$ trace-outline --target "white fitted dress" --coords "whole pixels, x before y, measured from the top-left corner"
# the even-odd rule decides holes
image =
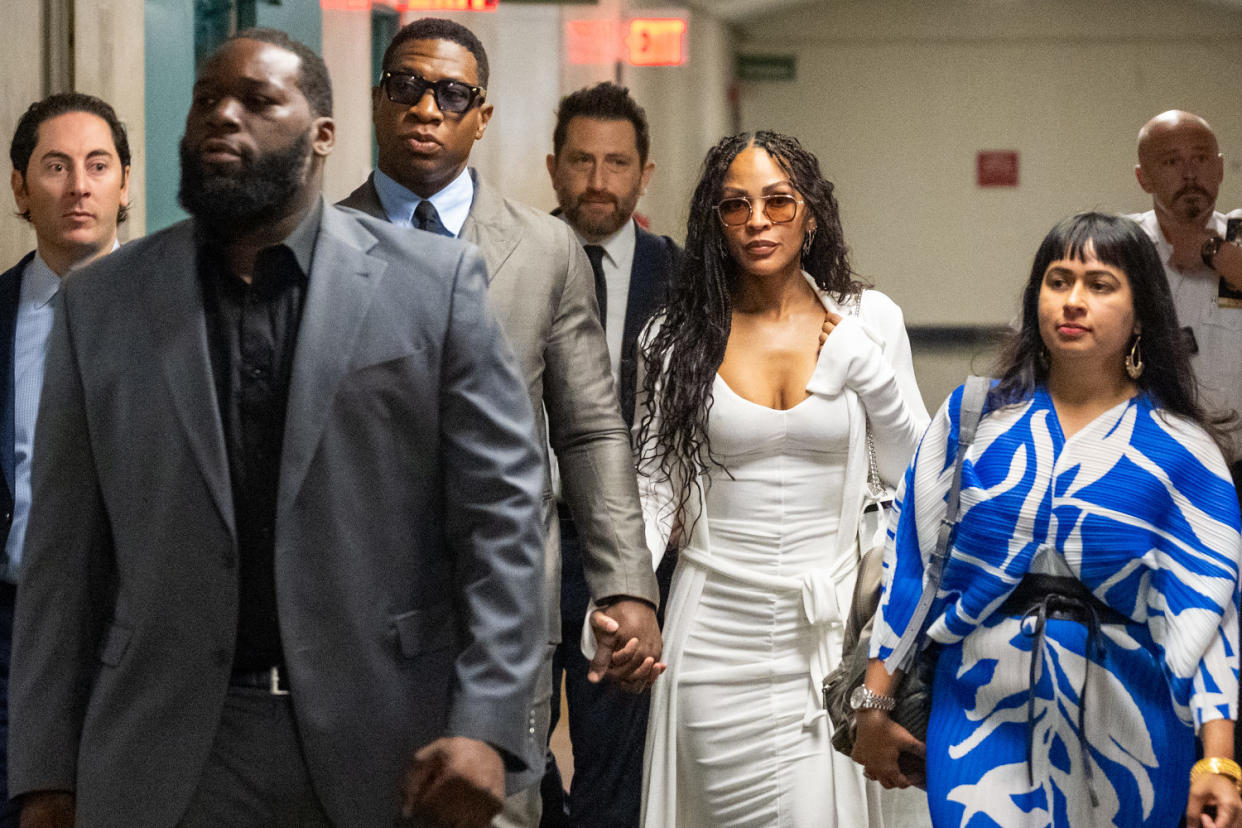
[[[705,501],[711,536],[710,556],[692,547],[684,553],[685,569],[704,573],[697,597],[689,595],[690,579],[679,571],[669,606],[681,604],[677,619],[684,639],[677,664],[678,826],[855,826],[867,824],[861,769],[831,749],[826,717],[808,709],[808,699],[816,696],[812,667],[824,635],[839,638],[839,623],[812,625],[804,606],[803,583],[826,575],[830,581],[850,579],[856,566],[852,553],[838,561],[836,537],[849,434],[844,400],[813,396],[782,412],[740,398],[717,376],[708,427],[714,452],[733,476],[713,468],[706,485]]]
[[[825,307],[845,316],[825,345],[807,387],[810,397],[782,412],[743,399],[716,376],[707,426],[713,452],[730,472],[713,466],[700,476],[701,491],[678,519],[675,482],[662,475],[654,458],[640,463],[639,478],[650,548],[658,555],[679,520],[689,530],[666,606],[663,651],[669,670],[654,684],[644,766],[643,823],[647,828],[720,828],[727,826],[858,828],[883,825],[881,807],[891,826],[927,824],[921,791],[911,792],[917,816],[894,819],[889,799],[849,758],[834,751],[819,689],[823,678],[839,661],[844,624],[856,574],[860,508],[866,484],[866,427],[872,424],[881,476],[889,486],[901,476],[928,419],[914,380],[900,309],[879,293],[866,290],[859,305],[840,306],[821,293]]]

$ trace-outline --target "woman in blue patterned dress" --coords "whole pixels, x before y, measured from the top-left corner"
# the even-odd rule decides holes
[[[973,443],[964,456],[959,527],[925,634],[938,649],[926,749],[928,802],[936,826],[1172,826],[1186,813],[1186,825],[1220,828],[1242,824],[1232,737],[1238,694],[1238,573],[1240,546],[1238,505],[1212,424],[1200,409],[1161,263],[1144,233],[1126,218],[1087,213],[1064,220],[1044,238],[1024,293],[1022,326],[1004,357]],[[884,713],[886,698],[912,660],[894,652],[917,603],[953,473],[962,390],[957,390],[934,418],[902,483],[865,684],[872,693],[858,712],[857,760],[886,787],[910,784],[897,765],[899,751],[923,752],[924,747]],[[1201,738],[1206,759],[1195,763],[1195,733]]]

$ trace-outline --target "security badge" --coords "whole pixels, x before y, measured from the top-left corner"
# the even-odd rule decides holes
[[[1221,308],[1242,308],[1242,291],[1236,290],[1229,286],[1223,277],[1219,279],[1218,294],[1216,301],[1217,306]]]

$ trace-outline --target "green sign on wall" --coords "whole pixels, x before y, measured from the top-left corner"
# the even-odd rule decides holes
[[[796,56],[776,54],[738,54],[737,59],[737,76],[740,81],[794,81],[796,77]]]

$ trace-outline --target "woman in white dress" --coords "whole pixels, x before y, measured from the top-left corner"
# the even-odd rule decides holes
[[[643,819],[648,828],[703,826],[862,826],[880,823],[874,802],[880,792],[848,758],[833,751],[820,693],[821,681],[837,662],[858,559],[859,518],[868,479],[868,421],[879,475],[888,486],[897,484],[929,419],[916,385],[902,314],[893,301],[853,280],[830,182],[822,177],[817,160],[794,139],[766,131],[726,138],[708,154],[691,206],[685,262],[662,312],[647,332],[640,369],[645,413],[638,424],[640,486],[651,549],[663,550],[674,531],[685,539],[672,587],[664,628],[667,672],[654,686],[644,774]]]

